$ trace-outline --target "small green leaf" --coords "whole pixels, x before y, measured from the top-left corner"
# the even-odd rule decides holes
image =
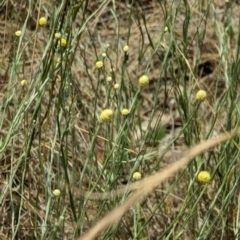
[[[160,141],[165,135],[165,132],[166,128],[164,127],[161,127],[157,128],[154,132],[154,140]]]

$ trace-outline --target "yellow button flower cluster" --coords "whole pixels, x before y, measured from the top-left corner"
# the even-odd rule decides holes
[[[139,79],[139,85],[142,87],[144,87],[148,85],[149,84],[149,80],[148,76],[144,75],[142,75]]]
[[[62,47],[66,47],[67,43],[67,40],[64,38],[62,38],[58,40],[58,45]]]
[[[121,86],[119,85],[121,84],[117,83],[115,84],[114,85],[114,89],[117,89]]]
[[[15,32],[15,35],[18,37],[20,37],[22,34],[21,30],[19,30]]]
[[[140,172],[135,172],[133,175],[133,180],[140,180],[141,178],[142,177]]]
[[[56,32],[54,36],[55,38],[56,39],[60,39],[61,37],[61,33],[57,32],[57,34]]]
[[[55,196],[59,196],[61,193],[59,189],[55,189],[53,192],[54,197]]]
[[[38,21],[39,25],[41,26],[45,26],[47,23],[47,19],[45,17],[41,17]]]
[[[28,82],[24,79],[25,80],[21,80],[20,84],[22,85],[20,86],[25,86],[27,83]]]
[[[126,109],[122,109],[121,112],[122,115],[126,116],[130,113],[128,109],[124,108]]]
[[[123,49],[124,52],[128,52],[129,50],[129,46],[127,45],[125,45]]]
[[[96,63],[96,67],[99,69],[103,67],[103,62],[101,61],[97,61]]]
[[[107,122],[111,121],[113,115],[113,111],[110,109],[105,109],[101,112],[100,117],[101,121],[103,122]]]
[[[198,181],[204,184],[205,184],[209,183],[211,179],[210,174],[206,171],[201,171],[200,173],[199,171],[198,177]]]
[[[205,100],[207,96],[207,95],[206,91],[202,90],[199,90],[196,95],[196,100],[201,102]]]

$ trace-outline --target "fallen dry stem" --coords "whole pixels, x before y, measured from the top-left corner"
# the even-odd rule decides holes
[[[202,153],[216,146],[222,142],[227,140],[240,133],[240,129],[238,129],[226,134],[219,135],[217,138],[210,139],[191,148],[182,158],[175,162],[165,169],[142,180],[138,183],[141,188],[134,193],[121,205],[114,209],[103,218],[93,227],[85,234],[77,240],[89,240],[93,239],[100,234],[111,224],[115,221],[119,220],[127,210],[137,202],[149,193],[162,182],[176,172],[182,168],[192,159]]]

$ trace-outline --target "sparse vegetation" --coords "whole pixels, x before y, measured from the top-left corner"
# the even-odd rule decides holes
[[[239,197],[240,168],[239,161],[240,154],[239,137],[240,110],[239,101],[239,34],[239,2],[214,0],[205,1],[183,0],[98,1],[76,0],[48,1],[44,0],[28,1],[3,0],[0,5],[0,32],[1,36],[0,69],[1,90],[0,95],[1,112],[0,117],[0,239],[95,239],[185,239],[239,239],[240,202]]]

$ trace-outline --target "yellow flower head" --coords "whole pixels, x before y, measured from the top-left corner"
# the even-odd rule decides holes
[[[206,91],[202,90],[199,90],[196,95],[196,100],[201,102],[205,100],[207,96],[207,95]]]
[[[141,178],[141,173],[139,172],[135,172],[132,177],[133,177],[133,180],[140,180]]]
[[[15,35],[18,37],[20,37],[22,34],[23,33],[19,30],[15,32]]]
[[[200,173],[199,171],[198,177],[198,181],[204,184],[205,184],[209,183],[211,179],[210,174],[206,171],[201,171]]]
[[[125,116],[126,116],[130,113],[128,109],[122,109],[121,114]]]
[[[148,85],[149,84],[149,80],[148,76],[144,75],[142,75],[139,79],[139,85],[142,87],[144,87]]]
[[[108,76],[107,79],[108,82],[111,82],[112,81],[112,77],[110,76]]]
[[[124,52],[128,52],[129,48],[128,44],[127,46],[126,44],[123,49]]]
[[[101,121],[103,122],[107,122],[111,121],[113,115],[113,111],[110,109],[105,109],[101,112],[100,117]]]
[[[67,40],[64,38],[62,38],[58,40],[58,45],[62,47],[66,47],[67,43]]]
[[[41,17],[38,21],[39,25],[41,26],[45,26],[47,23],[47,19],[45,17]]]
[[[25,79],[20,82],[21,86],[25,86],[27,83],[27,81]]]
[[[53,192],[54,197],[55,196],[59,196],[61,192],[60,191],[59,189],[55,189]]]
[[[96,67],[99,69],[103,67],[103,62],[101,61],[97,61],[96,63]]]
[[[61,33],[57,32],[57,34],[56,32],[54,36],[55,38],[56,39],[60,39],[61,37]]]
[[[105,58],[107,56],[106,53],[102,53],[102,57]]]
[[[117,83],[115,84],[114,85],[114,89],[117,89],[121,86],[119,85],[121,84]]]

